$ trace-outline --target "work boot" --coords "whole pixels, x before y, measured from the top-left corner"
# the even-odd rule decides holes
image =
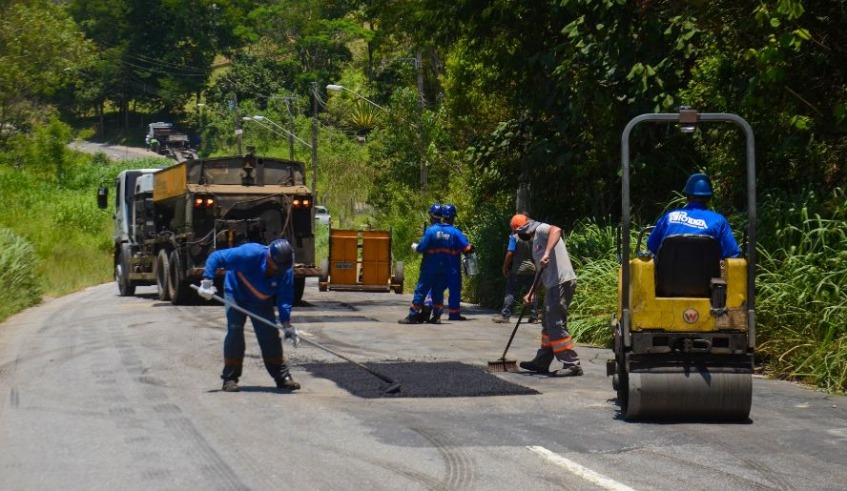
[[[569,376],[581,376],[585,373],[580,365],[573,365],[569,366],[565,365],[563,368],[564,374],[562,375]]]
[[[501,315],[497,315],[492,318],[492,321],[496,323],[510,323],[510,317]]]
[[[538,318],[533,316],[528,319],[528,323],[531,324],[537,323],[538,322]]]
[[[436,315],[438,316],[432,316],[429,320],[425,321],[430,324],[436,324],[440,325],[442,323],[441,320],[440,315]]]
[[[465,316],[459,315],[450,315],[449,317],[448,315],[448,320],[455,321],[466,321],[469,319]]]
[[[225,380],[222,387],[222,391],[227,392],[239,392],[240,390],[239,386],[237,385],[237,381],[233,380]]]
[[[283,376],[276,379],[277,388],[291,390],[297,390],[301,388],[300,384],[293,380],[292,376],[290,374]]]
[[[433,309],[432,306],[424,305],[422,308],[421,312],[417,314],[418,321],[421,323],[428,322],[431,318]]]
[[[523,361],[519,363],[520,368],[532,372],[542,374],[550,374],[548,367],[543,367],[539,365],[538,366],[534,360],[532,361]]]
[[[422,323],[422,322],[419,316],[421,314],[418,314],[414,315],[409,315],[406,317],[398,321],[399,324],[418,324]]]

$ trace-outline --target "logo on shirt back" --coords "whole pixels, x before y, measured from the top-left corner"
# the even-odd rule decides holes
[[[670,223],[677,224],[699,229],[707,229],[708,227],[705,220],[689,217],[685,211],[673,211],[668,214],[668,222]]]

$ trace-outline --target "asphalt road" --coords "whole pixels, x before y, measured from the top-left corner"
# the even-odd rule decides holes
[[[123,160],[136,159],[146,157],[158,157],[156,153],[147,151],[143,148],[123,146],[119,145],[105,144],[79,140],[71,143],[69,147],[75,150],[81,151],[86,153],[93,154],[100,152],[105,153],[111,160]]]
[[[307,345],[286,349],[302,391],[278,393],[263,367],[253,332],[247,328],[247,358],[240,393],[220,393],[224,308],[214,305],[176,307],[156,300],[153,289],[139,288],[139,296],[122,298],[112,283],[46,302],[0,324],[0,484],[3,490],[391,490],[524,490],[558,489],[721,490],[725,489],[838,490],[847,489],[847,400],[784,382],[756,378],[751,421],[745,424],[631,423],[620,420],[605,365],[609,350],[578,346],[586,374],[582,377],[551,377],[513,373],[496,374],[496,378],[537,394],[477,397],[361,397],[306,369],[310,366],[353,367],[328,353]],[[306,290],[307,305],[296,307],[293,318],[302,335],[362,363],[457,362],[481,368],[500,356],[513,326],[490,322],[491,311],[463,306],[468,322],[446,322],[439,326],[405,326],[397,324],[410,302],[410,294],[319,292],[311,281]],[[510,351],[510,358],[529,359],[538,340],[538,325],[522,325]],[[401,384],[409,390],[424,380],[410,378]],[[467,388],[459,377],[452,382],[458,394]],[[372,384],[384,382],[359,370]]]

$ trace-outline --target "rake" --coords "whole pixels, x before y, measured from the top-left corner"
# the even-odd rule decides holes
[[[488,372],[517,372],[518,370],[516,360],[507,360],[506,355],[518,329],[522,321],[524,314],[528,308],[525,305],[522,309],[517,321],[502,355],[497,361],[489,361],[487,369]],[[529,291],[530,294],[534,292],[539,276],[542,270],[539,266],[536,272],[534,279]]]

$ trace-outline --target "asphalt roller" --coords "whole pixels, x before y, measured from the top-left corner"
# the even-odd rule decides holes
[[[746,421],[751,410],[755,336],[755,311],[754,280],[756,257],[755,157],[753,132],[749,124],[737,115],[725,113],[700,113],[684,106],[679,113],[644,114],[632,119],[625,128],[622,139],[622,220],[618,243],[618,255],[621,265],[618,284],[619,309],[612,321],[614,332],[614,359],[607,362],[607,373],[612,376],[622,417],[627,420],[715,420]],[[629,136],[634,127],[643,122],[678,124],[682,132],[691,133],[697,124],[714,121],[735,123],[746,135],[747,203],[748,224],[745,257],[721,259],[720,246],[714,238],[701,235],[678,235],[666,237],[655,257],[640,248],[647,227],[639,233],[635,254],[631,257],[630,240],[630,224]]]

